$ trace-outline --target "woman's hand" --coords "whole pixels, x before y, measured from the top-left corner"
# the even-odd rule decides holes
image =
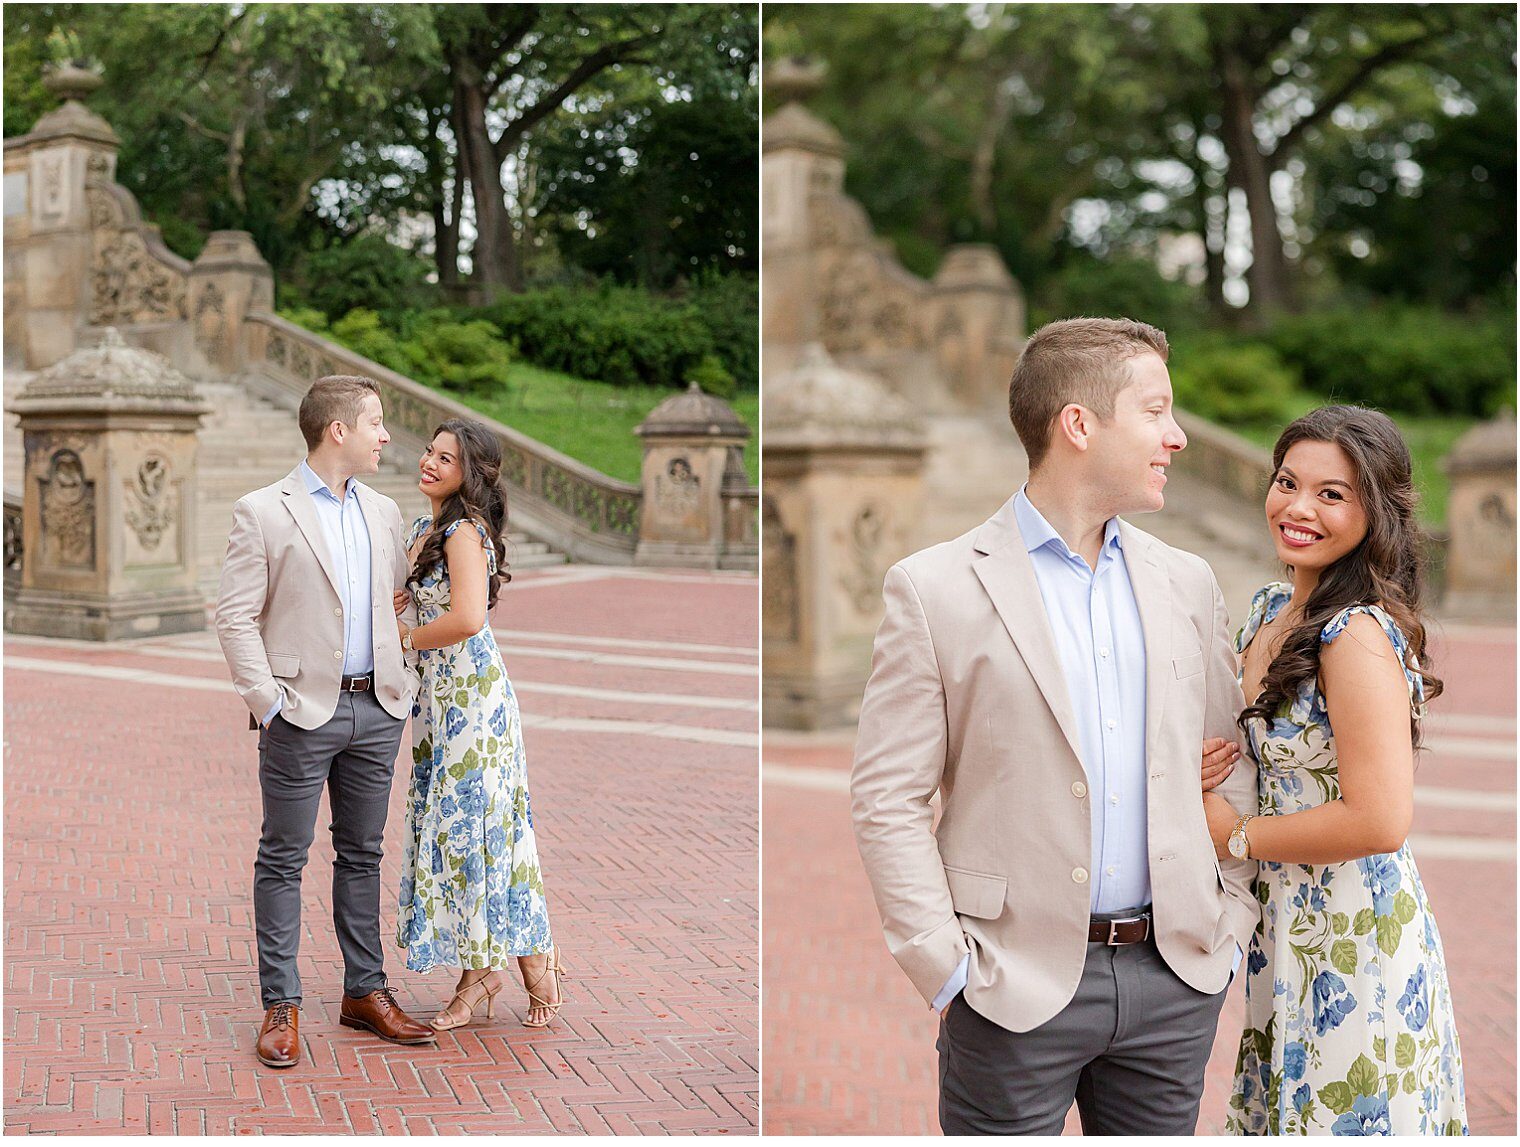
[[[1204,809],[1211,839],[1215,847],[1216,857],[1222,860],[1231,858],[1228,848],[1228,841],[1240,814],[1223,798],[1211,792],[1204,792],[1203,797]]]
[[[395,590],[393,597],[393,604],[395,615],[401,615],[409,605],[411,601],[411,592],[405,589]]]
[[[1208,792],[1224,781],[1233,771],[1234,764],[1240,757],[1238,744],[1219,738],[1208,738],[1202,744],[1201,785],[1204,792]]]

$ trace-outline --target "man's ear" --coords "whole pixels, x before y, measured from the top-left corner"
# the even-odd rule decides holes
[[[1056,419],[1056,433],[1062,437],[1076,450],[1085,452],[1089,443],[1089,436],[1094,417],[1091,411],[1075,403],[1070,403],[1061,410]]]
[[[330,439],[336,444],[341,446],[349,428],[340,420],[335,420],[327,425],[327,433]]]

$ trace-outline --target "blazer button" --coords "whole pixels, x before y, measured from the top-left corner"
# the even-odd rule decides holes
[[[334,658],[341,660],[343,656],[342,650],[338,650],[334,652]]]
[[[1079,885],[1087,882],[1088,878],[1088,873],[1084,868],[1078,867],[1072,871],[1072,880]]]
[[[1080,799],[1086,797],[1088,791],[1085,783],[1079,781],[1072,784],[1071,789],[1073,796]]]
[[[342,616],[343,611],[341,607],[335,607],[334,612],[335,616]]]

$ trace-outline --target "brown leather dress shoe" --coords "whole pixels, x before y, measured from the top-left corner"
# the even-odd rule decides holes
[[[294,1066],[300,1061],[300,1044],[298,1027],[299,1009],[297,1005],[286,1003],[279,1003],[268,1008],[256,1044],[256,1055],[260,1062],[269,1067],[282,1068]]]
[[[344,1026],[368,1030],[388,1041],[406,1045],[436,1042],[436,1032],[428,1026],[410,1018],[395,1000],[393,989],[386,987],[357,998],[344,996],[340,1007],[340,1023]]]

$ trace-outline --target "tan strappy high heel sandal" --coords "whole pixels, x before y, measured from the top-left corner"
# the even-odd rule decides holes
[[[535,1008],[544,1008],[549,1010],[549,1015],[544,1021],[537,1023],[531,1022],[527,1017],[523,1021],[523,1026],[530,1028],[547,1028],[557,1014],[564,1002],[563,982],[568,978],[559,962],[559,952],[557,945],[552,948],[542,973],[530,984],[524,983],[529,999],[529,1013]],[[557,992],[560,998],[551,1002],[537,995],[535,991],[544,981],[550,973],[554,973]]]
[[[474,1011],[483,1001],[485,1005],[485,1019],[491,1020],[495,996],[501,991],[502,982],[499,977],[493,980],[487,977],[472,981],[456,991],[444,1009],[430,1021],[430,1026],[436,1031],[446,1031],[465,1026],[475,1019]],[[455,1010],[455,1003],[463,1003],[468,1010],[463,1019],[453,1020],[449,1014]]]

